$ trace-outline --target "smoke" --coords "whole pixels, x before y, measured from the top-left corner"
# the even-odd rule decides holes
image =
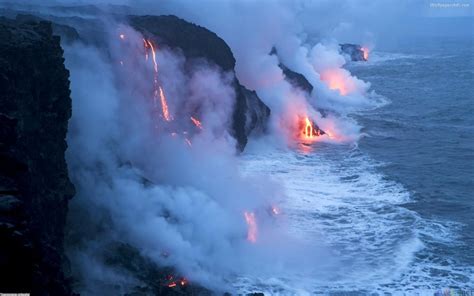
[[[109,293],[125,293],[142,280],[126,270],[110,266],[107,251],[117,242],[136,248],[142,256],[161,266],[172,266],[192,281],[216,290],[232,289],[227,282],[237,275],[266,276],[291,271],[313,269],[324,260],[307,260],[306,255],[310,250],[308,246],[288,234],[282,221],[278,222],[271,208],[284,198],[284,190],[266,177],[245,177],[239,171],[239,161],[235,154],[235,141],[228,133],[235,95],[232,85],[233,73],[226,73],[202,61],[188,61],[179,53],[156,45],[157,79],[166,96],[172,120],[164,120],[161,103],[155,99],[155,70],[151,53],[144,45],[143,36],[126,26],[112,23],[105,29],[104,48],[78,43],[65,46],[66,67],[70,69],[73,104],[73,115],[70,122],[67,158],[71,178],[77,189],[77,194],[71,204],[69,222],[69,254],[75,276],[80,282],[79,290],[86,294],[95,294],[116,285]],[[202,130],[191,122],[191,115],[202,122]],[[248,231],[254,231],[256,242],[248,241]],[[252,216],[254,225],[245,220],[245,212]]]

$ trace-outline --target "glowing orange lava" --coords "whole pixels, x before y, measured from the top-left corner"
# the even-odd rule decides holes
[[[299,124],[300,128],[300,139],[304,141],[304,142],[313,141],[317,139],[317,137],[321,136],[321,133],[319,129],[315,129],[313,125],[313,123],[306,115],[304,118],[300,120]]]
[[[162,87],[159,87],[159,91],[160,99],[162,107],[163,116],[166,121],[170,121],[172,119],[169,113],[167,101],[163,91]]]
[[[255,215],[253,212],[244,212],[245,219],[248,226],[247,239],[249,241],[254,244],[257,240],[257,225]]]
[[[361,49],[363,53],[363,57],[365,61],[368,61],[369,55],[369,49],[366,47],[361,47]]]
[[[191,116],[190,118],[194,125],[200,129],[202,129],[202,125],[200,121],[194,117]]]
[[[328,85],[330,89],[339,91],[341,95],[347,95],[349,91],[348,87],[344,79],[344,77],[341,71],[338,71],[341,69],[335,69],[331,70],[327,70],[323,72],[320,74],[321,80],[325,81]]]
[[[158,65],[156,59],[155,45],[149,40],[143,39],[145,50],[145,58],[147,61],[149,57],[148,53],[148,49],[152,50],[151,51],[154,70],[154,77],[153,81],[154,91],[154,103],[156,104],[158,97],[160,101],[163,115],[163,118],[167,121],[171,121],[172,117],[169,112],[167,101],[162,87],[158,85]]]
[[[153,44],[150,40],[145,40],[146,44],[147,44],[146,48],[150,48],[152,53],[152,58],[154,65],[154,70],[157,75],[158,71],[158,66],[156,60],[156,55],[155,48]]]

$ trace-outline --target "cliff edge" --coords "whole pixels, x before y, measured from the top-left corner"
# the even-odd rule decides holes
[[[71,103],[69,85],[69,73],[64,66],[63,51],[60,46],[60,39],[52,33],[51,22],[22,22],[0,18],[0,242],[0,267],[3,275],[0,279],[0,292],[29,293],[36,295],[68,295],[72,293],[63,271],[63,230],[66,218],[68,201],[74,194],[74,188],[69,179],[64,154],[67,148],[66,137],[68,121],[71,115]]]

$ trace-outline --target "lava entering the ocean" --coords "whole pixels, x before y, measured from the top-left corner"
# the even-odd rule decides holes
[[[300,119],[299,124],[299,139],[305,142],[310,142],[314,141],[320,136],[326,133],[323,131],[306,116],[304,118]]]
[[[369,55],[369,49],[366,47],[361,47],[361,49],[363,53],[363,57],[365,61],[368,61]]]

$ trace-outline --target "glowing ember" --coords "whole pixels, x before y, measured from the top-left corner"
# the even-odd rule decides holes
[[[253,212],[244,212],[245,219],[248,226],[247,239],[249,241],[252,243],[255,243],[257,239],[257,225],[255,215]]]
[[[172,275],[168,275],[170,276],[167,276],[167,280],[169,281],[167,285],[167,287],[172,288],[177,287],[178,285],[182,286],[186,286],[188,284],[188,280],[187,279],[183,277],[176,281],[175,281],[173,276]]]
[[[361,49],[363,53],[363,57],[365,61],[368,61],[369,55],[369,49],[366,47],[362,47]]]
[[[197,119],[191,116],[190,118],[194,125],[200,129],[202,129],[202,125],[200,121]]]

